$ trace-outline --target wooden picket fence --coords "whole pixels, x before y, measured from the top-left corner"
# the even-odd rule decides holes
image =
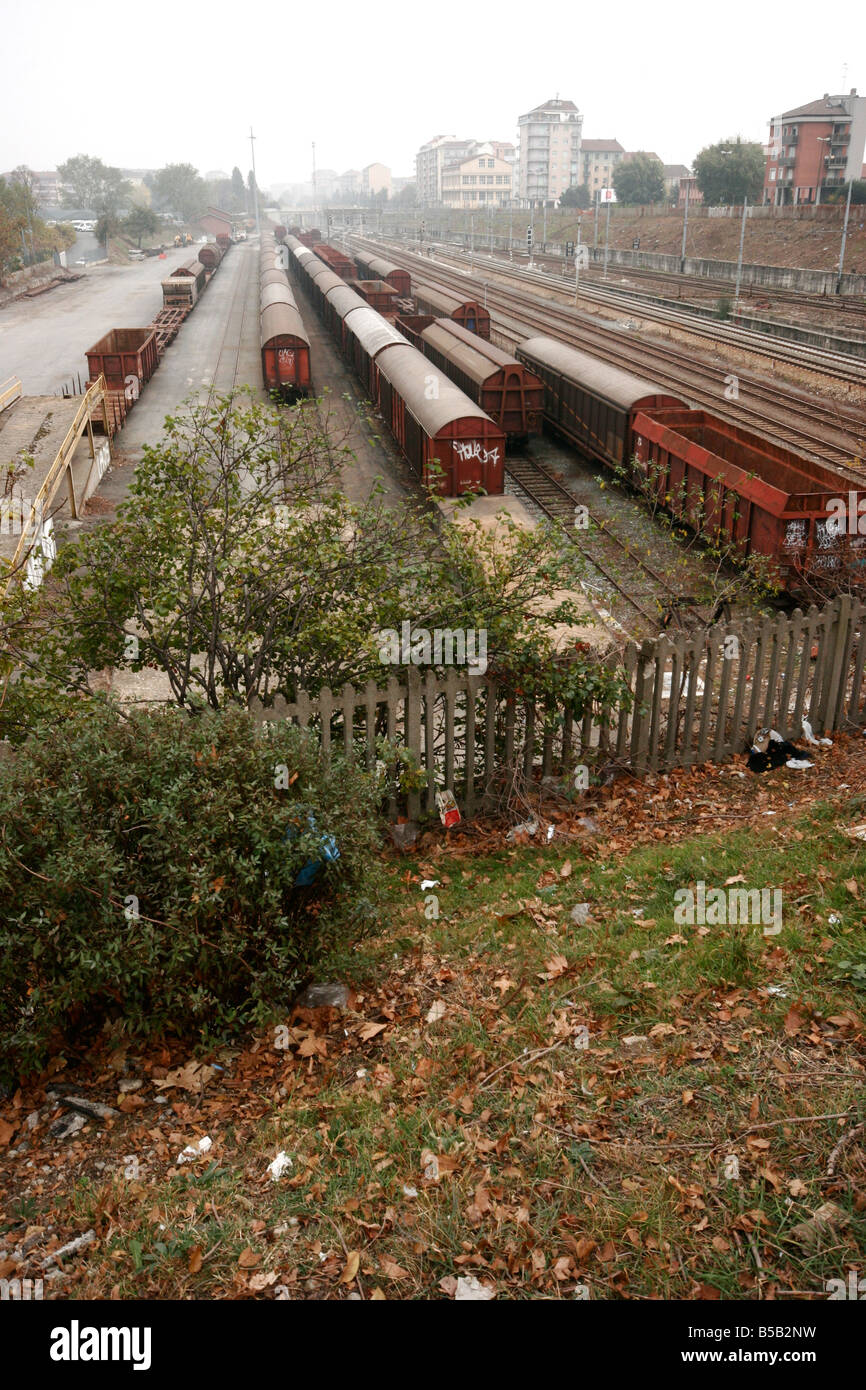
[[[622,659],[631,697],[609,712],[588,709],[580,715],[517,697],[488,677],[473,677],[453,670],[442,680],[429,672],[423,679],[411,668],[404,683],[392,677],[384,688],[371,681],[359,690],[348,684],[338,694],[326,688],[314,699],[302,693],[293,704],[280,698],[267,708],[256,702],[252,713],[264,721],[289,719],[315,733],[326,756],[335,748],[373,767],[378,734],[412,751],[427,775],[426,788],[401,800],[391,795],[389,813],[435,811],[436,787],[453,789],[465,817],[505,804],[519,788],[525,793],[542,777],[571,777],[578,766],[597,771],[611,763],[640,774],[726,759],[741,753],[758,728],[772,727],[786,737],[799,738],[804,716],[816,735],[866,725],[866,603],[843,596],[823,607],[739,625],[719,625],[691,636],[669,635],[626,648]]]

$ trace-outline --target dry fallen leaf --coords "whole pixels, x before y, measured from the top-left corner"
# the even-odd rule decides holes
[[[352,1282],[355,1278],[358,1272],[360,1261],[360,1255],[358,1251],[351,1251],[348,1255],[346,1262],[339,1281],[340,1284],[347,1284]]]
[[[188,1264],[188,1269],[189,1273],[194,1274],[200,1272],[203,1264],[203,1256],[201,1247],[197,1245],[189,1251]]]
[[[260,1262],[262,1256],[249,1247],[246,1247],[239,1256],[238,1263],[241,1268],[248,1269],[255,1268]]]
[[[440,999],[434,1001],[426,1015],[426,1023],[433,1023],[444,1017],[447,1011],[447,1007],[444,1001]]]
[[[363,1041],[368,1041],[375,1037],[387,1027],[387,1023],[376,1023],[369,1021],[361,1025],[358,1031],[359,1038]]]

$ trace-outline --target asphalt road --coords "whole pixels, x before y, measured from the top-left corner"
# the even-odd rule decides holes
[[[190,259],[196,247],[172,248],[163,261],[156,257],[124,266],[95,266],[85,271],[81,281],[61,286],[31,300],[17,300],[0,309],[0,382],[10,376],[20,376],[25,395],[52,394],[72,378],[87,379],[86,349],[115,327],[141,327],[151,322],[162,306],[160,283],[175,266]]]

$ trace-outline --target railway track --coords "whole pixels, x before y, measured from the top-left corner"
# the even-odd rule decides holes
[[[863,411],[855,411],[833,401],[809,398],[788,387],[743,370],[731,374],[728,363],[718,365],[695,360],[693,351],[665,342],[644,338],[637,341],[626,339],[622,332],[549,300],[541,300],[527,292],[487,282],[486,287],[479,278],[401,250],[388,247],[389,258],[413,271],[419,283],[438,285],[451,291],[480,298],[482,290],[501,330],[512,346],[533,332],[553,335],[637,375],[649,376],[715,414],[838,468],[853,483],[862,482],[862,466],[855,462],[866,454],[866,418]],[[732,401],[725,396],[726,376],[737,377],[737,398]]]
[[[643,618],[649,630],[654,633],[659,630],[664,610],[685,597],[639,553],[638,548],[612,528],[609,521],[576,500],[568,488],[540,463],[510,456],[506,466],[506,475],[548,519],[558,523],[584,556],[618,595]],[[627,589],[612,571],[624,560],[635,565],[640,573],[640,584]],[[574,526],[577,507],[582,505],[593,528]]]

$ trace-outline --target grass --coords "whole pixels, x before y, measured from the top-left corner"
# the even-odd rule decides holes
[[[678,1299],[826,1297],[825,1282],[864,1265],[866,1162],[862,1131],[830,1159],[842,1136],[863,1119],[864,848],[838,828],[864,817],[864,798],[848,796],[780,816],[762,835],[754,827],[618,849],[597,842],[384,860],[391,929],[329,966],[353,986],[347,1011],[296,1009],[281,1021],[289,1035],[271,1032],[209,1058],[223,1067],[201,1093],[168,1090],[170,1104],[156,1105],[156,1082],[189,1054],[175,1045],[145,1057],[117,1038],[93,1070],[93,1093],[115,1104],[120,1074],[144,1080],[134,1107],[83,1143],[39,1155],[41,1119],[30,1148],[17,1157],[17,1198],[0,1239],[9,1252],[34,1231],[59,1243],[92,1226],[99,1241],[72,1263],[46,1297],[449,1297],[461,1276],[474,1276],[504,1298]],[[701,878],[714,887],[742,874],[748,887],[781,887],[784,930],[768,938],[760,927],[675,923],[675,892]],[[835,1222],[812,1244],[794,1229],[830,1202]],[[179,1150],[206,1133],[214,1147],[194,1164],[177,1166]],[[292,1158],[292,1168],[275,1183],[265,1169],[281,1149]],[[438,919],[419,882],[437,877]],[[572,923],[571,908],[590,903],[586,925]]]

